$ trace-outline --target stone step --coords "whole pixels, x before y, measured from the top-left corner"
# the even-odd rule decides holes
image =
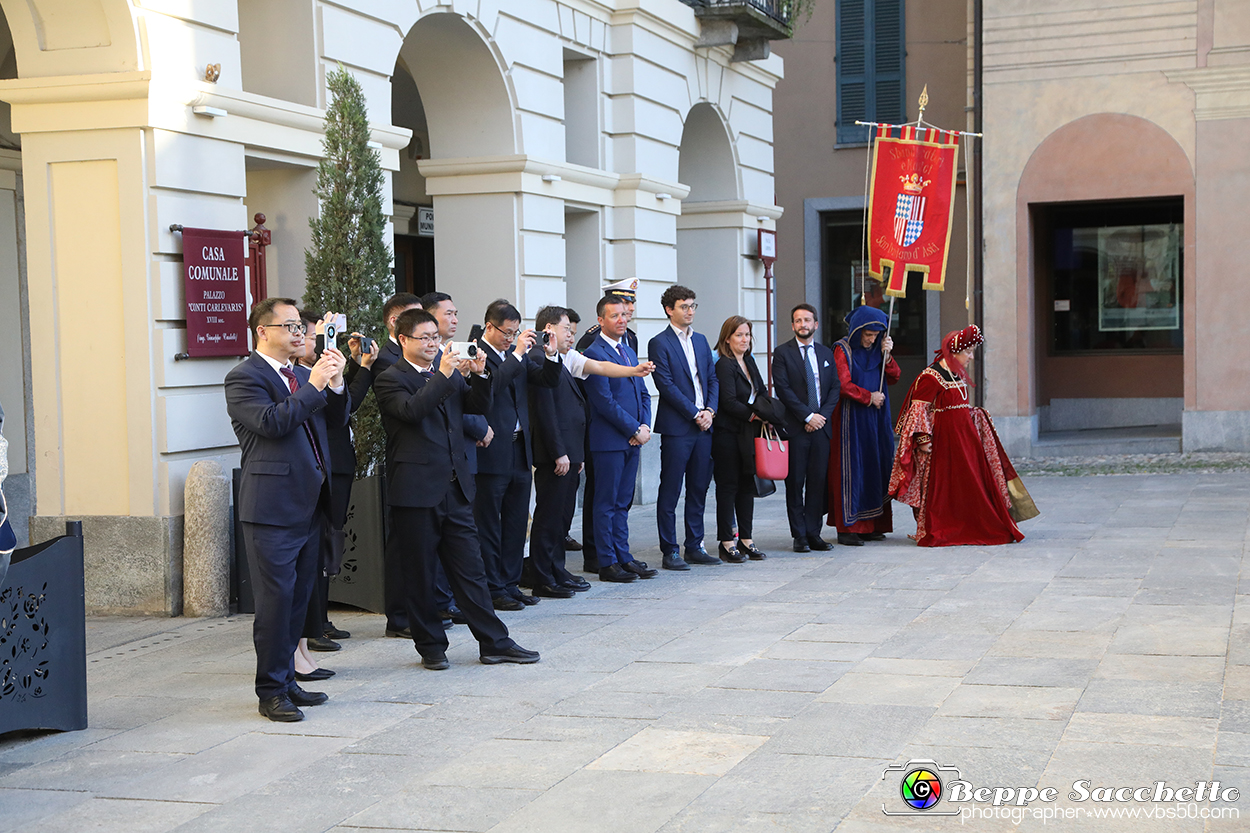
[[[1181,425],[1175,424],[1079,430],[1040,433],[1033,445],[1033,457],[1080,457],[1122,454],[1161,454],[1181,452]]]

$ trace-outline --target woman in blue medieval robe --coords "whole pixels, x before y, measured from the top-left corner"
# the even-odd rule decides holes
[[[867,305],[856,308],[847,318],[849,334],[834,345],[834,353],[840,385],[840,400],[833,413],[831,452],[829,471],[829,504],[828,525],[836,527],[839,545],[861,546],[865,540],[879,540],[892,530],[891,498],[887,495],[894,454],[894,437],[887,386],[897,383],[901,375],[900,367],[891,356],[894,341],[885,333],[888,321],[886,314],[879,309]]]

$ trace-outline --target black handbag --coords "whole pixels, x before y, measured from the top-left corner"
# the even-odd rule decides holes
[[[776,493],[777,489],[776,482],[772,480],[763,479],[757,475],[754,478],[754,490],[756,498],[762,498],[770,496]]]

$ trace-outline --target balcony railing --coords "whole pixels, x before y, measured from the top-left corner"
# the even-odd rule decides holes
[[[693,9],[701,22],[702,34],[696,46],[705,47],[734,45],[734,61],[758,60],[769,57],[770,52],[769,41],[787,39],[792,36],[792,19],[797,0],[681,0]]]

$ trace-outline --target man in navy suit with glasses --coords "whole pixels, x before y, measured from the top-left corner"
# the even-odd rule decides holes
[[[227,410],[241,449],[241,478],[237,509],[254,581],[255,612],[253,637],[257,660],[255,686],[261,715],[283,723],[304,719],[300,706],[320,705],[328,699],[324,693],[304,691],[294,680],[294,653],[302,633],[307,607],[321,562],[322,535],[329,521],[331,480],[328,429],[346,426],[351,406],[343,377],[346,358],[330,345],[310,370],[293,361],[304,352],[306,329],[293,298],[269,298],[255,305],[248,319],[256,346],[249,358],[232,369],[224,379]]]

